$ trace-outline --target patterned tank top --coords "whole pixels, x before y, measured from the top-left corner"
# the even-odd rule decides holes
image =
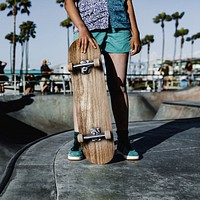
[[[93,30],[106,29],[110,27],[115,28],[125,29],[124,28],[129,29],[130,27],[130,23],[127,11],[126,0],[75,0],[76,4],[82,19],[87,27],[91,32]]]

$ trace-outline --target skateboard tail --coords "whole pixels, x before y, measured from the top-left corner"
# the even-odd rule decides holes
[[[83,145],[83,152],[88,152],[86,156],[86,157],[91,163],[96,164],[106,164],[110,162],[113,158],[114,152],[114,148],[111,148],[113,142],[105,139],[104,139],[100,142],[93,142],[91,141],[87,144],[89,145]],[[104,150],[106,149],[107,151]],[[109,155],[111,156],[108,156]]]

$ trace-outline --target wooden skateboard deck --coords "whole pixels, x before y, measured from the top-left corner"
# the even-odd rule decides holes
[[[78,39],[71,44],[68,53],[68,69],[71,73],[72,84],[75,108],[76,113],[79,132],[78,139],[82,146],[83,152],[85,156],[91,163],[98,164],[105,164],[111,161],[114,155],[114,144],[110,111],[103,68],[102,64],[101,55],[99,47],[95,50],[90,43],[88,44],[87,53],[82,53],[78,47]]]

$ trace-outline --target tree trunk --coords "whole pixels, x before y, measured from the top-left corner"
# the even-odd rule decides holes
[[[29,45],[27,44],[29,44],[27,40],[26,43],[26,73],[28,73],[28,69],[29,65],[28,60],[29,49]]]
[[[14,81],[15,68],[15,64],[16,50],[16,37],[15,39],[16,31],[16,16],[15,11],[13,17],[14,15],[14,24],[13,39],[12,40],[13,46],[12,65],[11,71],[12,75],[12,81]]]
[[[193,57],[193,49],[194,45],[193,44],[195,43],[192,43],[191,48],[191,60]]]
[[[176,51],[177,42],[177,38],[175,36],[174,49],[173,61],[173,65],[175,63]]]
[[[20,74],[20,78],[22,78],[23,71],[23,67],[24,63],[23,65],[24,53],[24,44],[22,44],[22,50],[21,57],[21,61]]]
[[[162,61],[162,67],[163,65],[164,60],[164,56],[165,42],[165,33],[164,28],[162,29],[163,33],[163,38],[162,51],[162,58],[161,63]]]
[[[147,73],[148,73],[150,65],[150,44],[148,42],[147,53],[148,60],[147,65]]]

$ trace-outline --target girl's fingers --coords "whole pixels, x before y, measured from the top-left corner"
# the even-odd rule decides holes
[[[89,38],[81,38],[83,39],[79,39],[79,47],[81,51],[81,53],[86,53],[87,51],[88,43],[92,43],[91,44],[93,48],[97,48],[96,41],[92,38],[87,39]]]

